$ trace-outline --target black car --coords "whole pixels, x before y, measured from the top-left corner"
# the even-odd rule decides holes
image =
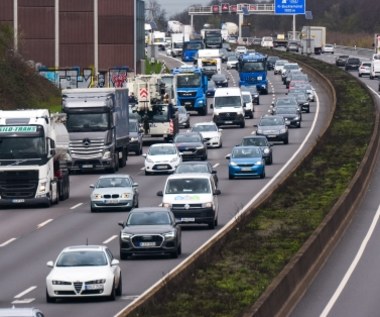
[[[349,57],[348,55],[339,55],[336,59],[335,63],[337,67],[338,66],[345,66],[346,62]]]
[[[163,255],[168,254],[176,259],[181,253],[181,228],[174,215],[169,208],[159,207],[145,207],[143,208],[135,208],[131,210],[126,221],[118,223],[122,228],[119,239],[120,249],[120,257],[122,260],[134,255]]]
[[[260,103],[260,96],[259,91],[258,91],[256,86],[254,85],[250,86],[241,86],[241,90],[245,90],[250,92],[251,94],[253,103],[255,103],[257,105],[261,104]]]
[[[201,134],[198,132],[185,132],[181,133],[178,133],[175,137],[173,141],[177,148],[180,153],[181,153],[183,161],[188,160],[207,160],[207,146],[203,139]]]
[[[299,111],[297,107],[278,107],[273,109],[273,115],[279,115],[283,117],[287,126],[292,127],[300,128],[301,127],[302,115],[300,111]]]
[[[349,57],[346,62],[345,65],[345,70],[347,71],[354,70],[358,70],[360,66],[361,62],[359,58],[355,57]]]
[[[266,136],[260,135],[250,135],[243,137],[243,138],[240,144],[242,146],[257,146],[261,148],[263,155],[264,160],[265,158],[265,163],[269,165],[272,164],[273,160],[272,146],[268,140]]]
[[[137,155],[141,155],[142,154],[143,146],[143,130],[140,125],[138,120],[134,119],[130,119],[128,127],[129,131],[129,145],[128,150],[129,152],[133,152]]]
[[[283,144],[288,144],[289,140],[288,139],[288,128],[283,117],[276,115],[263,115],[260,119],[258,124],[253,126],[257,128],[256,131],[256,135],[266,136],[269,141],[279,141],[285,143]]]
[[[205,173],[212,174],[214,181],[216,187],[218,188],[218,179],[217,172],[209,161],[193,161],[189,162],[181,162],[177,167],[174,173],[174,174],[191,173]]]
[[[228,87],[228,81],[229,81],[228,77],[224,74],[220,73],[221,74],[216,74],[212,75],[211,79],[215,84],[216,87]]]
[[[268,56],[267,61],[267,70],[274,70],[274,65],[276,61],[280,59],[278,56]]]
[[[304,90],[292,89],[294,90],[289,91],[288,96],[291,97],[295,98],[298,104],[301,111],[308,113],[310,113],[310,106],[309,97],[308,93]]]
[[[210,80],[208,82],[208,86],[206,92],[206,97],[214,97],[216,86],[214,81]]]

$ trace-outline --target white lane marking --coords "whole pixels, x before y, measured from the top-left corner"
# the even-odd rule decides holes
[[[38,230],[39,229],[43,227],[49,223],[53,221],[53,219],[49,219],[37,225]]]
[[[32,286],[22,292],[18,294],[13,298],[18,299],[22,297],[32,291],[38,287],[36,286]]]
[[[81,206],[82,205],[84,204],[82,203],[78,203],[78,204],[71,207],[70,209],[72,210],[77,208]]]
[[[340,283],[338,287],[321,313],[320,317],[326,317],[329,313],[342,292],[351,276],[363,254],[368,243],[373,233],[376,228],[377,223],[380,217],[380,206],[379,206],[375,215],[373,219],[370,227],[355,257],[344,276]]]
[[[213,168],[217,168],[220,164],[221,163],[217,163],[213,165]]]
[[[36,300],[34,299],[36,298],[31,298],[27,299],[17,300],[11,302],[11,304],[28,304]]]
[[[0,247],[3,247],[11,243],[16,240],[18,239],[16,238],[12,238],[8,240],[1,244],[0,243]]]
[[[114,235],[112,236],[106,240],[101,243],[103,244],[107,244],[118,237],[118,235]]]
[[[122,296],[121,299],[126,300],[133,300],[139,297],[141,295],[128,295],[126,296]]]
[[[145,167],[143,167],[139,170],[144,171],[145,169]]]

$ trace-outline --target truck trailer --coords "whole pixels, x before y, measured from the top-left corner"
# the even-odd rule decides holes
[[[309,43],[313,42],[313,50],[314,54],[321,54],[322,50],[326,43],[326,27],[320,26],[303,26],[301,32],[301,44],[304,48],[309,46],[304,43],[310,42]],[[308,52],[306,53],[311,53],[312,51]]]
[[[40,205],[47,207],[58,202],[69,198],[70,188],[68,164],[72,161],[69,152],[69,137],[64,122],[64,116],[60,114],[50,115],[48,109],[39,109],[37,110],[22,110],[0,111],[0,206],[23,206]]]
[[[67,119],[66,126],[69,133],[70,142],[69,149],[72,161],[69,167],[71,172],[84,171],[105,170],[112,173],[116,172],[121,167],[125,167],[128,153],[129,136],[128,123],[129,119],[128,88],[88,88],[86,89],[68,89],[62,91],[62,111],[67,114]]]

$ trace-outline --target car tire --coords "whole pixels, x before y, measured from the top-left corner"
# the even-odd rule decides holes
[[[240,128],[245,128],[245,121],[241,122],[243,123],[240,123]]]
[[[46,292],[46,302],[49,303],[54,303],[56,302],[56,298],[52,297],[49,295],[47,289]]]
[[[212,220],[212,221],[208,223],[208,228],[211,230],[215,229],[215,220]]]
[[[121,296],[122,294],[122,275],[120,274],[119,284],[116,290],[116,296]]]
[[[362,77],[362,74],[360,73],[357,75],[360,77]]]
[[[233,179],[235,177],[231,174],[229,174],[229,179]]]
[[[123,260],[127,260],[131,254],[126,252],[121,252],[120,250],[120,259]]]
[[[146,170],[145,171],[145,175],[150,175],[151,173]]]
[[[288,138],[284,139],[283,143],[286,144],[288,144]]]
[[[172,254],[170,254],[172,258],[178,258],[179,254],[179,247],[176,247],[178,248],[174,251],[170,253]]]
[[[97,211],[96,208],[95,208],[91,206],[91,210],[90,208],[91,212],[91,213],[95,213]]]
[[[115,286],[115,282],[114,280],[112,287],[111,292],[108,298],[109,298],[110,301],[115,301],[116,299],[116,291]]]
[[[297,127],[300,128],[301,128],[301,123],[300,121]]]
[[[268,165],[272,165],[273,161],[272,156],[272,154],[268,159],[266,163]]]
[[[260,179],[264,179],[266,175],[265,174],[265,169],[261,175],[260,173]]]

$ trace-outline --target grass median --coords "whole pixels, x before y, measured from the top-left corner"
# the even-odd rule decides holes
[[[363,86],[358,83],[355,78],[334,66],[312,59],[300,56],[296,57],[322,73],[333,83],[337,97],[337,104],[332,123],[324,137],[320,140],[313,153],[280,188],[275,191],[270,200],[255,211],[252,216],[240,219],[236,228],[230,234],[222,248],[215,251],[212,257],[207,259],[207,265],[199,266],[186,281],[167,291],[164,300],[147,302],[128,316],[173,317],[199,316],[218,317],[238,316],[254,303],[310,236],[346,189],[364,156],[374,128],[375,111],[371,97]]]

